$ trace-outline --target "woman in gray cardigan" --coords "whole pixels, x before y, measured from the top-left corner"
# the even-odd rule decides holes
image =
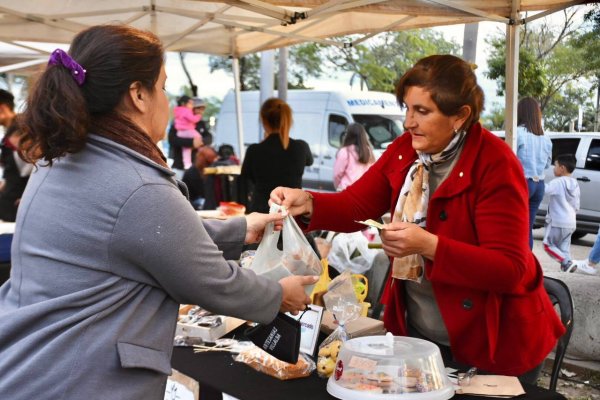
[[[163,138],[168,118],[168,102],[164,90],[165,77],[163,48],[155,35],[124,26],[95,26],[77,35],[68,54],[59,49],[52,54],[48,66],[31,93],[24,121],[24,155],[38,165],[21,201],[13,243],[11,278],[0,289],[0,399],[73,399],[100,398],[123,399],[163,399],[167,375],[171,373],[170,359],[179,303],[198,304],[214,312],[267,323],[280,311],[298,312],[309,302],[302,285],[315,283],[315,277],[289,277],[277,282],[262,278],[226,259],[238,259],[243,244],[258,241],[267,222],[279,219],[258,213],[225,221],[201,221],[187,200],[185,186],[176,181],[155,143]]]

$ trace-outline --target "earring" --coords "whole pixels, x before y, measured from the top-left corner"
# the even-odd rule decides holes
[[[457,129],[455,128],[453,128],[453,133],[456,135],[459,133]]]

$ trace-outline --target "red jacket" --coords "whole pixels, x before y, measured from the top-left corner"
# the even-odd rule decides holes
[[[439,239],[434,262],[427,261],[425,268],[448,333],[455,360],[496,374],[520,375],[541,363],[565,331],[543,287],[543,272],[528,244],[528,191],[521,165],[511,149],[500,139],[477,124],[469,130],[460,158],[446,179],[430,198],[427,214],[427,230],[437,235]],[[346,232],[362,229],[354,221],[378,217],[394,209],[405,177],[416,156],[408,133],[394,141],[376,163],[354,184],[341,193],[314,193],[314,210],[309,229],[325,229]],[[387,305],[384,317],[386,329],[397,335],[406,334],[403,282],[389,278],[384,294],[384,301]]]

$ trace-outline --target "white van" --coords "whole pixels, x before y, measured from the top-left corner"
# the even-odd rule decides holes
[[[333,166],[342,134],[349,123],[356,122],[362,123],[368,133],[377,157],[381,154],[390,142],[403,133],[404,115],[393,94],[380,92],[350,92],[299,90],[289,90],[287,101],[293,112],[293,122],[290,137],[304,140],[310,145],[314,158],[314,165],[305,168],[303,179],[303,186],[314,190],[333,191]],[[262,140],[263,130],[259,120],[260,101],[258,91],[241,92],[243,118],[244,144],[247,147]],[[215,144],[231,144],[239,155],[234,92],[230,91],[226,96],[221,106],[215,133]]]

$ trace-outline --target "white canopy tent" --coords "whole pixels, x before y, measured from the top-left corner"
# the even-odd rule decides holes
[[[399,0],[392,1],[372,0],[273,0],[269,1],[247,0],[204,1],[200,0],[18,0],[0,0],[0,41],[31,49],[25,42],[42,42],[69,43],[76,33],[92,25],[110,23],[123,23],[151,31],[159,36],[168,51],[198,52],[233,57],[240,148],[244,149],[239,104],[239,83],[238,58],[246,54],[310,41],[339,46],[353,46],[381,32],[484,21],[501,22],[507,24],[506,138],[509,143],[515,143],[513,133],[516,129],[517,74],[519,40],[518,31],[520,26],[532,20],[586,1],[562,0]],[[362,35],[346,43],[330,38],[350,34]],[[541,11],[523,20],[521,12]]]

